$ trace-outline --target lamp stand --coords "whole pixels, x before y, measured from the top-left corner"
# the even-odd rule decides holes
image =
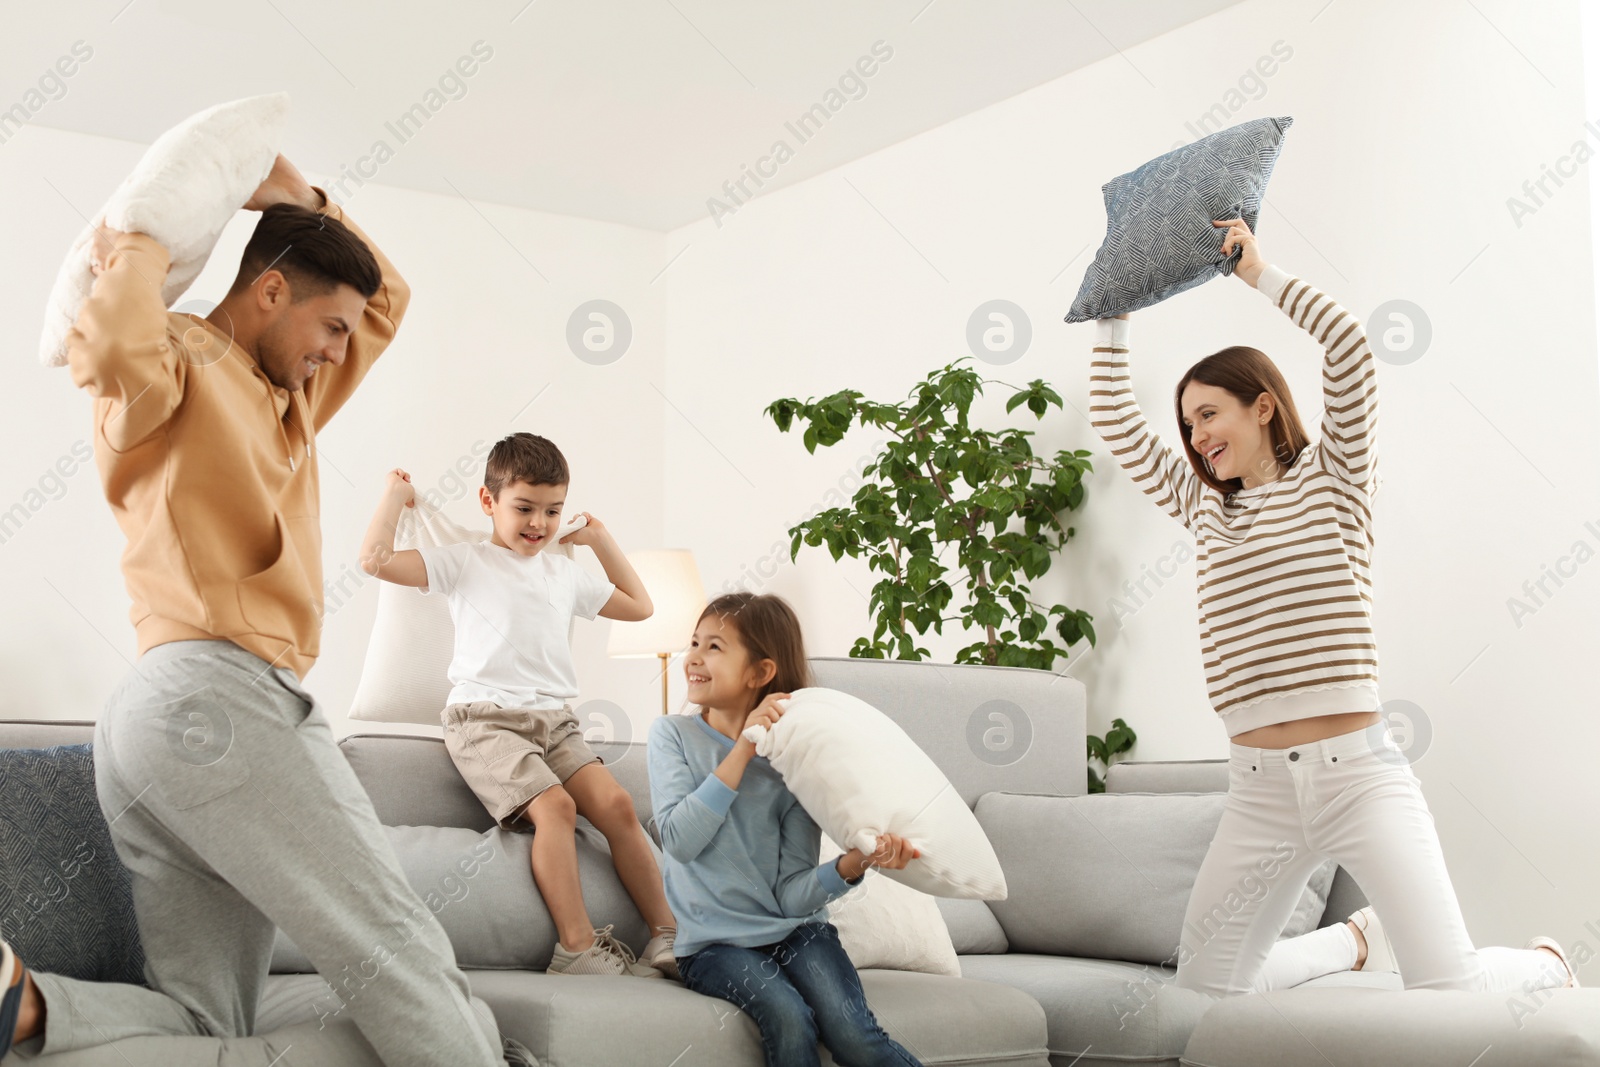
[[[661,662],[661,714],[664,716],[668,714],[668,676],[670,657],[670,653],[661,652],[657,654]]]

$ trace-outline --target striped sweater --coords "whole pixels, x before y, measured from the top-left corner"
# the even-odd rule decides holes
[[[1359,320],[1321,292],[1271,265],[1259,277],[1257,289],[1325,348],[1322,380],[1325,406],[1319,435],[1278,480],[1224,495],[1198,478],[1181,448],[1173,450],[1149,429],[1133,395],[1128,365],[1128,320],[1099,319],[1091,375],[1091,421],[1138,486],[1194,534],[1197,541],[1199,626],[1209,697],[1231,736],[1266,725],[1328,714],[1377,710],[1377,652],[1371,622],[1371,497],[1379,487],[1375,445],[1377,397],[1372,355]]]

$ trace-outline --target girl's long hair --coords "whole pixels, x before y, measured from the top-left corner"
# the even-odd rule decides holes
[[[1292,467],[1310,443],[1286,382],[1275,364],[1260,350],[1244,346],[1233,346],[1203,358],[1187,371],[1176,386],[1174,404],[1184,450],[1193,468],[1204,483],[1224,494],[1230,494],[1243,488],[1243,478],[1220,479],[1214,474],[1208,461],[1194,449],[1189,430],[1183,423],[1182,398],[1185,389],[1191,382],[1223,389],[1245,406],[1252,406],[1263,392],[1275,401],[1274,413],[1267,427],[1275,458],[1286,467]]]
[[[788,602],[774,594],[756,594],[740,591],[716,597],[704,609],[695,626],[709,616],[717,616],[734,631],[753,664],[767,658],[773,660],[777,669],[773,677],[759,692],[756,698],[757,705],[772,692],[791,692],[814,685],[804,648],[799,620]]]

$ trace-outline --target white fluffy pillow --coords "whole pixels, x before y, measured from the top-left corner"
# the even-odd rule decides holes
[[[882,870],[882,875],[932,895],[997,900],[1006,898],[1005,879],[995,853],[976,818],[934,762],[890,718],[862,700],[834,689],[817,687],[795,690],[775,728],[751,727],[746,733],[823,831],[839,843],[871,852],[880,833],[892,832],[908,839],[923,854],[902,870]]]
[[[841,944],[855,967],[913,971],[961,977],[961,970],[951,936],[935,898],[884,877],[877,869],[868,869],[861,884],[828,905],[828,919],[839,931]],[[845,851],[824,834],[819,863],[834,859]]]
[[[453,654],[454,628],[447,597],[424,594],[421,589],[381,582],[377,611],[359,683],[348,715],[351,719],[439,726],[451,687],[447,674]],[[402,507],[394,542],[396,551],[488,539],[490,531],[462,528],[418,494],[415,507]],[[557,551],[573,559],[574,545],[553,543],[543,551]]]
[[[220,104],[199,112],[163,133],[114,191],[99,215],[111,229],[149,234],[169,251],[172,262],[161,291],[164,303],[170,308],[201,272],[222,230],[271,172],[287,120],[290,96],[280,92]],[[60,269],[48,300],[39,357],[46,366],[66,365],[66,338],[95,280],[89,264],[95,234],[91,224],[77,237]]]

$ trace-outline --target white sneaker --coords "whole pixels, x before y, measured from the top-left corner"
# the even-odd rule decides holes
[[[1367,957],[1360,969],[1367,972],[1399,972],[1392,947],[1379,918],[1372,906],[1368,905],[1350,916],[1348,921],[1354,924],[1360,930],[1367,943]]]
[[[659,932],[647,943],[640,957],[641,962],[650,965],[668,977],[674,979],[680,979],[674,948],[676,928],[668,926],[656,927]]]
[[[638,962],[633,952],[613,936],[614,923],[594,930],[594,942],[588,949],[578,953],[567,951],[557,942],[552,959],[547,968],[546,974],[585,975],[619,975],[661,979],[663,973],[655,967]]]
[[[1574,968],[1559,943],[1547,936],[1535,936],[1528,941],[1524,948],[1531,949],[1547,948],[1552,951],[1564,966],[1569,976],[1568,988],[1579,988],[1580,984]]]

